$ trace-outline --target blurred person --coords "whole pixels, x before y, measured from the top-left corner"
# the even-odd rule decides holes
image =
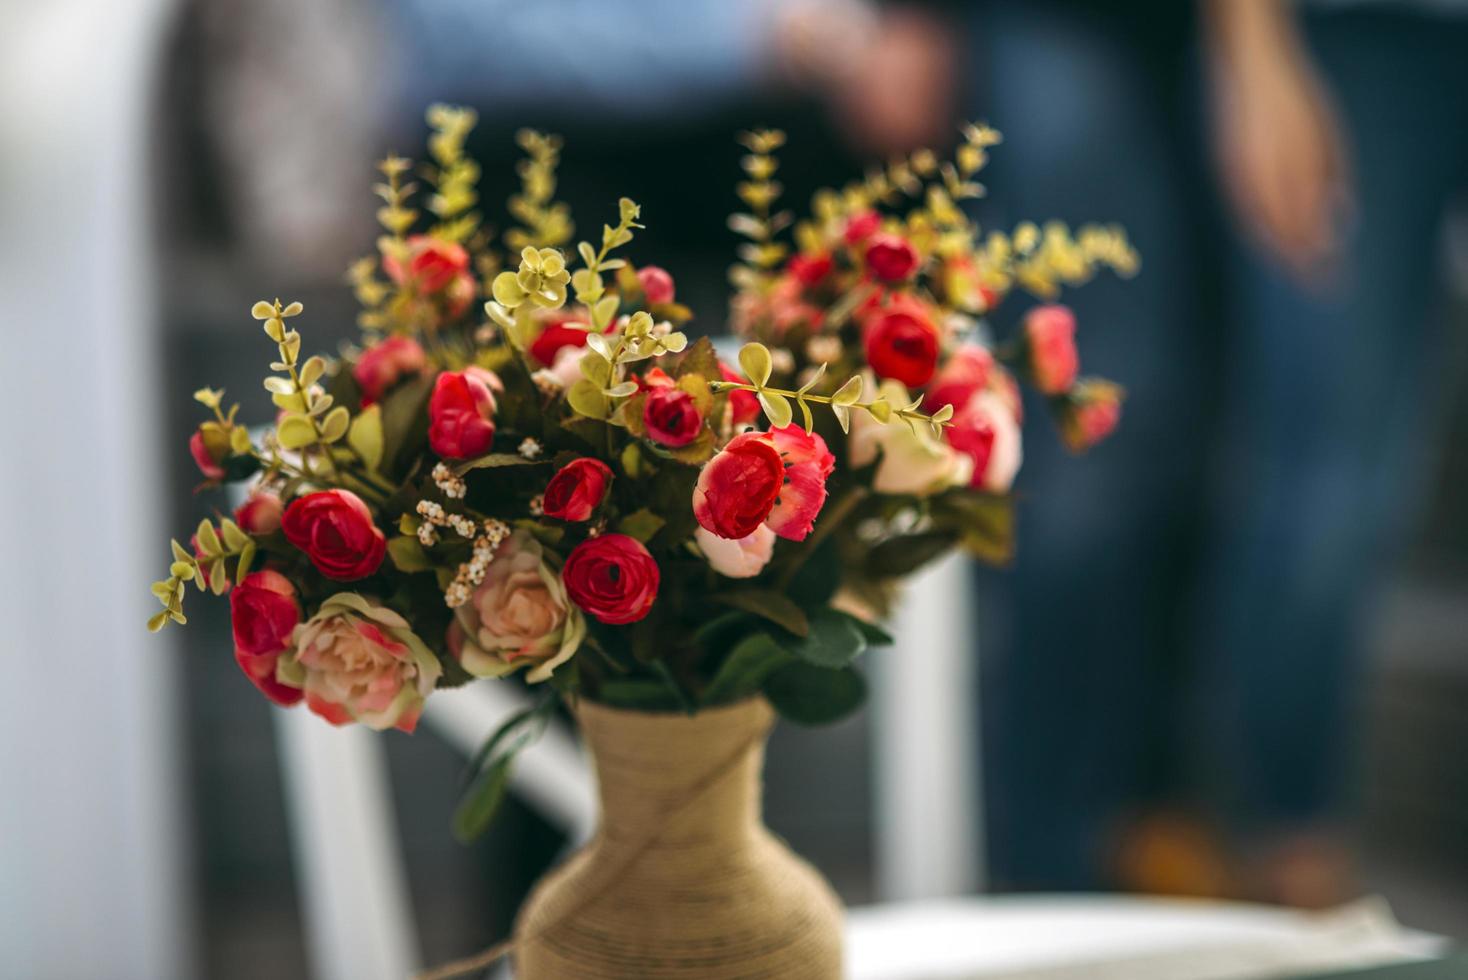
[[[1345,828],[1364,631],[1378,586],[1417,507],[1434,449],[1443,344],[1432,311],[1440,290],[1438,244],[1452,196],[1468,187],[1468,4],[1448,2],[1283,3],[1210,1],[1206,9],[1213,150],[1241,238],[1232,264],[1228,409],[1202,623],[1203,683],[1212,695],[1207,758],[1229,782],[1216,788],[1225,813],[1254,843],[1247,885],[1265,897],[1313,906],[1346,897],[1354,886]]]
[[[991,180],[1014,211],[1126,223],[1144,259],[1143,275],[1122,294],[1101,282],[1076,296],[1083,362],[1129,382],[1128,423],[1065,482],[1044,479],[1057,447],[1028,445],[1020,532],[1025,542],[1013,577],[989,590],[985,693],[991,862],[997,885],[1026,888],[1123,887],[1324,905],[1355,893],[1347,830],[1360,642],[1374,587],[1418,495],[1432,429],[1434,248],[1443,211],[1468,170],[1468,6],[1455,4],[1305,4],[1299,23],[1283,3],[1221,0],[1202,6],[1197,26],[1183,6],[1058,2],[994,5],[979,22],[995,86],[985,105],[1007,137]],[[1212,149],[1240,242],[1215,224],[1206,146]],[[1194,27],[1201,29],[1209,69],[1201,96],[1192,61]],[[1200,103],[1211,110],[1211,144],[1194,127]]]

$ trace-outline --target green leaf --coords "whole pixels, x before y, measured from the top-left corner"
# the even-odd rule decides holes
[[[147,624],[147,629],[151,632],[157,632],[162,629],[169,619],[169,613],[166,609],[149,618]]]
[[[656,712],[673,712],[681,710],[680,703],[669,690],[664,681],[647,678],[621,677],[612,677],[602,681],[597,691],[597,701],[616,707],[634,710]]]
[[[778,669],[765,680],[762,689],[769,702],[783,718],[802,725],[822,725],[840,720],[859,708],[866,699],[866,682],[862,675],[850,667],[832,670],[797,660]]]
[[[838,610],[829,610],[832,612],[845,617],[860,631],[869,647],[881,647],[890,646],[895,642],[894,637],[881,626],[845,612]]]
[[[240,552],[236,569],[235,580],[237,584],[243,582],[249,572],[257,551],[254,540],[247,540]]]
[[[381,407],[377,404],[373,404],[360,412],[351,422],[347,437],[348,444],[370,471],[377,471],[382,464],[384,448],[384,434]]]
[[[775,428],[782,428],[790,424],[793,418],[793,411],[788,400],[785,396],[773,391],[766,390],[760,392],[757,397],[771,426]]]
[[[208,520],[204,518],[196,528],[196,535],[200,551],[207,556],[215,556],[221,554],[223,550],[221,543],[212,525]]]
[[[477,469],[513,466],[538,465],[549,461],[545,459],[527,459],[517,454],[501,453],[493,453],[474,458],[455,465],[452,469],[455,474],[460,476]]]
[[[806,637],[811,626],[806,615],[796,603],[782,593],[760,590],[740,590],[716,594],[710,597],[714,601],[765,619],[776,624],[795,636]]]
[[[719,380],[721,376],[717,354],[709,337],[701,337],[686,350],[675,370],[675,376],[680,378],[685,375],[696,374],[707,380]]]
[[[547,725],[555,703],[554,696],[548,696],[538,704],[511,717],[490,737],[472,760],[467,772],[472,774],[470,785],[460,799],[453,816],[453,832],[460,841],[467,843],[481,834],[493,819],[502,801],[516,755],[541,737]]]
[[[929,506],[935,525],[949,529],[956,533],[963,548],[974,557],[991,564],[1002,565],[1013,559],[1015,544],[1014,508],[1012,498],[964,490],[955,490],[934,499]]]
[[[316,439],[316,432],[309,418],[298,414],[287,415],[277,427],[277,438],[283,448],[290,449],[297,449],[306,447],[314,443]]]
[[[617,530],[645,544],[660,531],[667,521],[647,508],[642,508],[622,518],[617,525]]]
[[[949,531],[931,531],[891,538],[873,547],[867,558],[867,567],[882,577],[897,577],[907,575],[945,554],[957,544],[957,534]]]
[[[742,371],[752,384],[760,386],[767,384],[772,372],[772,358],[770,352],[764,345],[757,343],[750,343],[743,346],[738,356]]]
[[[433,566],[417,537],[402,536],[392,538],[388,541],[387,548],[388,554],[397,569],[405,573],[416,573],[430,570]]]
[[[230,551],[238,553],[249,539],[233,520],[225,518],[220,521],[220,529],[224,542]]]
[[[350,423],[350,415],[345,406],[338,406],[327,413],[321,423],[322,439],[326,442],[330,443],[338,441],[347,434]]]
[[[704,705],[728,703],[751,696],[758,691],[772,673],[795,662],[793,656],[767,633],[761,632],[746,637],[733,648],[704,692],[701,700]]]
[[[300,383],[302,387],[308,387],[320,379],[325,372],[327,364],[321,356],[312,356],[305,361],[299,370]]]
[[[574,383],[567,392],[567,401],[577,413],[591,418],[602,419],[606,417],[608,406],[608,400],[600,387],[589,379],[583,378]]]
[[[867,647],[865,637],[848,616],[828,608],[819,610],[810,618],[809,634],[800,640],[785,643],[787,648],[802,660],[820,667],[831,669],[845,667]]]

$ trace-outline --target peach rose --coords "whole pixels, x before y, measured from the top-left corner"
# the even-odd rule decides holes
[[[476,587],[468,602],[458,607],[447,638],[450,650],[468,672],[479,677],[499,677],[525,666],[532,668],[526,678],[533,683],[545,680],[575,653],[587,631],[583,615],[569,600],[559,576],[546,565],[540,543],[526,531],[520,528],[500,545],[482,583]]]
[[[347,591],[328,598],[314,616],[294,629],[294,649],[283,653],[276,667],[279,681],[303,690],[308,708],[335,725],[355,721],[379,731],[395,727],[408,733],[414,730],[426,696],[434,689],[443,669],[434,655],[412,631],[403,617],[374,600]]]
[[[761,524],[747,536],[737,539],[724,538],[700,527],[695,532],[695,540],[713,571],[730,578],[750,578],[759,574],[771,559],[776,535],[768,524]]]

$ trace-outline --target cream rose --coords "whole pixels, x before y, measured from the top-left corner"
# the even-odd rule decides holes
[[[304,691],[307,707],[335,725],[355,721],[377,730],[395,727],[410,733],[416,725],[426,696],[433,690],[441,674],[441,665],[403,617],[374,600],[347,591],[328,598],[313,617],[295,628],[293,649],[283,653],[277,665],[277,679]]]
[[[468,672],[478,677],[498,677],[530,665],[528,681],[543,682],[575,653],[587,631],[583,615],[569,600],[559,576],[546,565],[540,543],[522,528],[500,544],[481,584],[475,588],[468,602],[458,608],[447,638],[450,650]]]
[[[761,524],[750,534],[740,539],[727,539],[713,533],[700,526],[695,532],[695,540],[709,564],[716,572],[731,578],[750,578],[759,574],[771,558],[776,535],[768,524]]]
[[[863,410],[852,412],[850,442],[851,462],[858,467],[869,465],[880,456],[872,487],[880,493],[925,496],[968,483],[973,473],[973,460],[966,455],[958,452],[922,424],[911,429],[904,423],[885,424],[876,421]],[[912,400],[903,385],[887,380],[878,391],[890,403],[901,407]]]

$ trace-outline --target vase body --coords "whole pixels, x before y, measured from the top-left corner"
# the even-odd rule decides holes
[[[583,702],[576,713],[595,764],[602,811],[598,832],[587,846],[536,885],[516,923],[516,975],[519,980],[626,978],[837,980],[841,976],[842,910],[826,880],[765,829],[761,816],[761,779],[765,738],[773,720],[770,707],[758,699],[689,716],[631,712]]]

